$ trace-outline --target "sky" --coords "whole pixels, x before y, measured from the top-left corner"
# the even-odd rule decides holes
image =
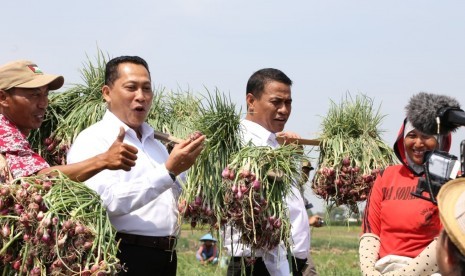
[[[421,91],[446,95],[456,98],[463,106],[465,102],[465,1],[402,0],[384,1],[343,0],[337,1],[293,0],[287,1],[267,0],[234,0],[165,0],[61,1],[57,0],[39,1],[18,0],[2,2],[0,54],[0,65],[16,59],[27,59],[35,61],[44,72],[64,75],[66,86],[82,82],[80,72],[87,60],[95,60],[99,49],[111,57],[123,55],[137,55],[143,57],[150,66],[154,86],[179,91],[205,92],[216,88],[231,96],[232,101],[245,109],[245,86],[250,75],[259,69],[268,67],[279,68],[295,82],[292,87],[293,109],[285,130],[297,132],[304,138],[316,138],[321,130],[320,124],[332,101],[339,102],[348,92],[352,95],[364,94],[371,98],[385,117],[380,126],[383,131],[382,138],[391,146],[405,115],[405,107],[410,97]],[[459,144],[465,137],[465,131],[461,128],[454,134],[451,153],[459,155]],[[308,190],[305,196],[313,203],[315,212],[322,211],[325,204]],[[316,157],[318,152],[314,151],[309,155]]]

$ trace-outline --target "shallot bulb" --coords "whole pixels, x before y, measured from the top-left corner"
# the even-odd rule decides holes
[[[222,172],[222,178],[227,179],[229,178],[230,172],[229,168],[227,166]]]
[[[252,183],[252,188],[256,191],[260,190],[261,184],[262,183],[258,180],[254,180]]]

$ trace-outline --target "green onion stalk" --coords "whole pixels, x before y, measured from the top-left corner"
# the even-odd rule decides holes
[[[4,275],[113,275],[121,271],[122,267],[117,257],[118,244],[115,240],[116,231],[111,224],[109,219],[98,195],[82,183],[72,181],[58,171],[53,171],[49,175],[18,178],[9,183],[2,184],[0,188],[0,224],[2,228],[0,235],[0,267]]]
[[[228,223],[242,234],[242,243],[249,246],[254,250],[259,248],[264,249],[271,249],[275,247],[282,241],[287,248],[290,244],[290,224],[288,211],[285,199],[291,192],[292,185],[297,185],[297,181],[300,177],[300,164],[303,157],[302,150],[294,145],[287,145],[274,149],[270,147],[258,147],[250,145],[244,147],[234,155],[232,160],[222,173],[223,185],[226,190],[224,198],[224,209]]]
[[[105,66],[109,58],[99,51],[95,63],[88,59],[81,70],[81,77],[84,84],[74,84],[68,89],[62,92],[57,92],[49,94],[49,105],[46,113],[46,117],[40,129],[32,131],[29,140],[33,149],[41,155],[50,165],[60,165],[66,163],[66,155],[71,144],[80,132],[91,125],[97,122],[102,118],[106,108],[101,90],[104,84]]]
[[[379,109],[374,107],[373,100],[364,95],[357,95],[355,99],[351,98],[349,94],[338,104],[332,101],[330,108],[321,125],[322,133],[319,138],[320,142],[319,167],[314,176],[312,183],[312,188],[314,192],[328,203],[338,205],[347,205],[353,212],[358,213],[357,203],[366,200],[377,176],[381,170],[393,163],[394,157],[393,150],[381,139],[379,126],[384,116],[380,114]]]
[[[188,172],[186,181],[183,192],[180,198],[179,211],[184,222],[189,222],[193,228],[199,224],[208,226],[218,233],[219,227],[224,215],[224,188],[222,185],[221,172],[227,165],[232,155],[236,153],[240,148],[241,144],[240,135],[240,112],[237,111],[235,106],[228,97],[217,90],[213,93],[208,92],[208,94],[200,104],[199,115],[193,122],[193,128],[206,135],[207,139],[204,149]]]
[[[147,119],[149,123],[155,130],[170,134],[176,137],[182,138],[186,138],[195,131],[194,124],[194,120],[200,116],[200,99],[194,96],[190,91],[168,92],[161,89],[155,93],[152,107]]]

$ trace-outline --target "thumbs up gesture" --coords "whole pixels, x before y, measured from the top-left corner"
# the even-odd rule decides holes
[[[137,154],[138,150],[133,146],[123,143],[126,133],[123,127],[120,127],[119,133],[116,139],[105,154],[104,158],[106,163],[106,168],[112,170],[117,170],[121,169],[127,171],[128,171],[135,165],[135,161],[137,158]]]

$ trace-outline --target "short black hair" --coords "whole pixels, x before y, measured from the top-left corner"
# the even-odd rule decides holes
[[[138,56],[122,56],[114,58],[107,62],[105,70],[105,85],[107,85],[112,86],[117,79],[119,78],[118,69],[119,64],[126,63],[130,63],[137,64],[141,65],[145,67],[149,74],[149,79],[150,77],[150,73],[148,65],[146,61],[140,57]]]
[[[247,83],[246,94],[250,93],[254,95],[256,98],[260,98],[264,90],[265,85],[270,82],[273,81],[279,82],[291,86],[293,81],[285,74],[281,71],[277,69],[271,68],[265,68],[259,70],[252,74]]]

